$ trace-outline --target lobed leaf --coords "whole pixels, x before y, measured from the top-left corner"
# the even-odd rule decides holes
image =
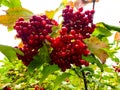
[[[106,51],[102,49],[107,48],[109,48],[109,46],[104,42],[98,39],[97,37],[93,36],[89,38],[84,40],[91,52],[99,58],[103,64],[105,63],[107,58],[108,58],[108,55]]]
[[[33,14],[32,12],[24,8],[20,7],[15,7],[17,8],[10,8],[6,11],[6,15],[0,15],[0,24],[2,24],[8,27],[9,30],[11,28],[12,29],[17,19],[21,17],[25,18],[26,20],[30,18]]]

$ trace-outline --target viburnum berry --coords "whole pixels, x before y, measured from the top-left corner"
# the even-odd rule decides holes
[[[82,33],[80,34],[84,37],[82,38],[89,38],[91,33],[94,31],[95,25],[93,23],[93,14],[96,12],[93,10],[88,10],[84,12],[83,11],[83,7],[80,8],[76,11],[74,11],[72,7],[68,6],[66,6],[66,8],[62,11],[63,21],[62,26],[66,27],[68,29],[67,32],[69,32],[73,29],[78,33]]]
[[[24,56],[18,55],[18,58],[21,59],[26,66],[30,64],[29,63],[33,60],[33,56],[34,56],[38,53],[38,49],[42,47],[43,45],[44,40],[45,42],[45,37],[52,32],[52,26],[54,25],[58,25],[56,21],[52,19],[50,19],[45,15],[33,15],[30,19],[29,21],[25,21],[24,18],[20,18],[17,20],[15,25],[14,28],[15,29],[17,33],[16,37],[21,39],[23,43],[23,47],[22,48],[16,47],[19,48],[24,54]]]
[[[64,70],[71,68],[71,64],[75,64],[77,66],[83,65],[88,66],[89,64],[88,62],[82,59],[82,55],[86,55],[86,56],[90,54],[90,53],[87,48],[86,44],[84,43],[80,33],[77,33],[73,30],[69,33],[66,32],[67,28],[66,30],[66,27],[63,27],[60,31],[60,36],[53,38],[49,36],[46,37],[49,39],[47,39],[51,44],[51,46],[53,49],[50,55],[51,60],[51,64],[56,64],[60,67],[62,71],[66,71]],[[64,31],[64,35],[63,33]]]

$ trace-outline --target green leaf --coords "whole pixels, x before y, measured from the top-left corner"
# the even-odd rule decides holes
[[[28,72],[31,72],[36,68],[40,67],[42,64],[47,63],[51,60],[50,59],[47,45],[45,43],[42,48],[40,48],[39,54],[33,57],[33,61],[28,65]]]
[[[117,31],[120,32],[120,27],[111,25],[109,25],[103,22],[100,23],[102,24],[109,30]]]
[[[45,43],[41,49],[40,47],[40,51],[39,55],[44,62],[46,63],[50,62],[50,58],[49,55],[50,57],[49,52],[48,48],[49,48]]]
[[[39,67],[44,63],[39,56],[40,55],[37,55],[33,57],[33,61],[29,63],[31,64],[28,65],[28,72],[33,72],[34,69]]]
[[[0,24],[2,24],[8,27],[9,30],[11,28],[12,29],[15,23],[18,18],[22,17],[26,20],[27,20],[34,14],[32,12],[24,8],[18,7],[14,8],[10,8],[7,10],[5,15],[0,15]]]
[[[59,83],[60,85],[62,81],[63,81],[71,75],[70,73],[64,73],[61,75],[56,77],[55,81],[53,82],[55,83],[54,85],[54,87],[55,85],[54,90],[57,90]]]
[[[18,7],[22,7],[20,0],[2,0],[2,4],[10,8]]]
[[[21,51],[17,49],[10,46],[2,45],[0,45],[0,52],[3,53],[12,63],[12,60],[15,60],[17,58],[16,53],[21,54],[19,55],[24,55]]]
[[[53,26],[52,29],[52,33],[50,35],[51,37],[55,37],[59,35],[59,32],[58,31],[60,30],[60,26]]]
[[[103,71],[103,66],[100,62],[99,59],[98,59],[92,54],[88,56],[82,56],[83,59],[87,61],[92,63],[96,63],[96,64],[101,70],[102,73]]]
[[[40,78],[40,83],[41,83],[47,78],[49,74],[51,74],[56,71],[60,69],[59,68],[57,65],[48,65],[44,66],[44,67],[42,71],[42,75],[43,75],[41,79]]]
[[[98,23],[97,22],[96,27],[93,33],[92,34],[92,35],[99,36],[107,37],[112,35],[112,34],[102,23]]]

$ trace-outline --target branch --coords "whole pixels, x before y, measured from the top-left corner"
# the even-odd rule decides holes
[[[88,90],[87,85],[86,77],[84,71],[82,70],[81,73],[82,71],[83,81],[84,79],[84,84],[85,90]],[[82,69],[82,67],[80,65],[80,69]]]

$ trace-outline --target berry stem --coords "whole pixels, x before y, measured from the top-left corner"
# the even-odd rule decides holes
[[[84,82],[84,86],[85,90],[88,90],[86,78],[84,71],[85,70],[80,71],[82,72],[82,74]],[[81,69],[82,69],[81,65],[80,68]]]

